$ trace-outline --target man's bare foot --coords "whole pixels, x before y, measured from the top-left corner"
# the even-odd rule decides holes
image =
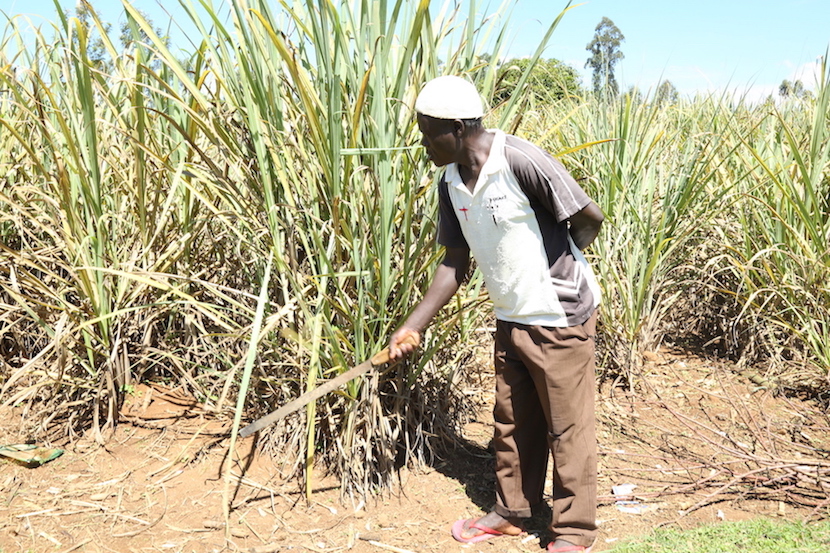
[[[521,525],[520,519],[507,519],[494,512],[491,512],[478,519],[470,519],[458,521],[453,527],[453,537],[458,541],[468,543],[473,543],[501,535],[520,535],[524,531]]]

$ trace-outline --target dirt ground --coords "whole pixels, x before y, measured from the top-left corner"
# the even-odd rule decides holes
[[[465,428],[466,443],[432,466],[401,472],[399,488],[364,502],[343,501],[336,481],[321,477],[308,501],[298,480],[284,480],[271,460],[254,456],[242,479],[234,479],[233,506],[227,520],[222,506],[226,488],[222,470],[227,444],[220,422],[204,416],[196,402],[175,392],[141,386],[124,410],[125,419],[104,449],[85,439],[66,449],[62,456],[35,469],[0,460],[0,552],[202,552],[239,551],[256,553],[297,551],[370,553],[395,552],[542,552],[549,539],[546,528],[551,513],[541,512],[528,522],[526,536],[499,538],[473,545],[458,544],[449,535],[450,524],[460,518],[480,516],[492,505],[494,484],[491,466],[489,396],[485,390],[481,415]],[[811,482],[799,476],[802,469],[820,467],[816,474],[826,474],[828,452],[820,447],[830,442],[830,426],[825,408],[808,399],[795,399],[758,387],[727,364],[666,350],[648,355],[643,381],[648,383],[634,394],[606,384],[599,392],[597,405],[600,445],[599,536],[593,551],[608,551],[621,539],[646,533],[661,525],[677,528],[764,516],[811,520],[827,516],[830,494],[821,476]],[[17,420],[8,408],[0,417],[0,444],[14,443]],[[243,456],[252,441],[242,440]]]

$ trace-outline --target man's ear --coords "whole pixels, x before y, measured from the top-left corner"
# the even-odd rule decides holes
[[[460,119],[456,119],[452,121],[453,128],[453,132],[458,138],[462,137],[465,133],[466,129],[466,125],[464,121]]]

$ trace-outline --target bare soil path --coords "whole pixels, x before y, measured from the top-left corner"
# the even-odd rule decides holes
[[[482,515],[492,503],[493,486],[489,406],[465,430],[465,442],[431,467],[401,471],[399,488],[362,503],[343,502],[336,480],[320,477],[308,501],[296,479],[284,479],[272,460],[254,456],[237,486],[227,528],[222,507],[225,484],[221,475],[227,447],[223,424],[202,415],[194,401],[170,391],[141,387],[125,410],[126,418],[104,449],[85,439],[73,445],[60,457],[34,470],[0,460],[0,552],[220,552],[454,552],[543,552],[549,513],[541,512],[531,520],[525,537],[504,537],[470,546],[454,542],[448,531],[455,519]],[[830,423],[825,408],[808,399],[787,398],[759,387],[721,362],[665,351],[648,355],[643,388],[632,394],[605,386],[598,397],[600,448],[600,535],[594,551],[607,551],[622,538],[646,533],[663,524],[678,528],[761,516],[808,520],[828,516],[830,457]],[[0,444],[14,443],[15,418],[10,409],[0,412]],[[243,441],[243,456],[251,446],[252,438]]]

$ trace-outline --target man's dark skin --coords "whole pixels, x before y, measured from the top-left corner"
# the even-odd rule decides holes
[[[473,192],[481,170],[488,158],[494,136],[481,125],[480,121],[438,119],[418,114],[417,120],[422,136],[422,144],[432,162],[439,168],[456,162],[463,182]],[[409,355],[416,347],[402,341],[409,335],[414,335],[416,343],[420,343],[421,333],[437,313],[456,293],[463,281],[469,268],[470,252],[468,248],[446,248],[445,254],[424,297],[401,327],[391,335],[389,343],[390,358],[395,359]],[[602,212],[594,202],[590,203],[569,219],[571,237],[578,248],[582,250],[592,243],[597,236],[604,218]],[[494,511],[477,520],[479,524],[510,535],[519,535],[522,531],[520,519],[506,519]],[[563,540],[557,540],[553,547],[565,547],[573,545]],[[468,538],[480,532],[471,528]]]

